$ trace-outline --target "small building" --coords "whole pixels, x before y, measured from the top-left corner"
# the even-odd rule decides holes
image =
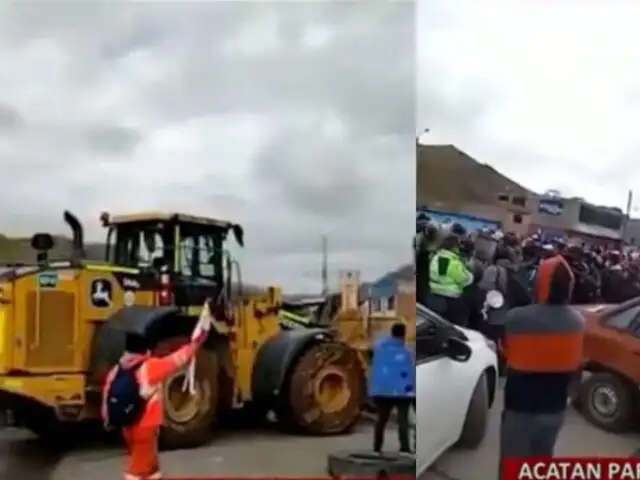
[[[425,222],[427,218],[438,223],[458,223],[470,231],[486,228],[491,230],[500,229],[506,232],[513,232],[519,235],[527,235],[530,229],[531,214],[526,197],[505,195],[499,195],[495,205],[466,205],[458,210],[449,210],[443,205],[436,204],[432,206],[418,206],[416,210],[416,218],[417,226]]]
[[[343,300],[342,310],[354,309],[357,296],[359,298],[358,308],[366,329],[373,338],[382,333],[387,333],[392,323],[402,320],[407,326],[407,339],[415,339],[415,322],[416,290],[415,275],[413,265],[407,265],[385,275],[369,285],[361,285],[358,271],[344,271],[340,273],[340,284],[341,296]]]
[[[592,204],[581,198],[565,198],[555,194],[547,195],[535,196],[532,200],[533,212],[531,224],[531,231],[539,230],[543,232],[556,232],[561,231],[574,240],[590,243],[607,244],[613,246],[619,246],[623,239],[623,235],[626,218],[625,214],[618,208],[599,206]]]
[[[362,311],[364,312],[390,316],[402,316],[407,314],[407,310],[415,312],[415,273],[413,265],[407,265],[387,274],[368,285],[364,285],[362,294],[363,300],[361,307]]]
[[[429,218],[438,222],[456,222],[471,230],[482,228],[495,228],[496,224],[505,232],[514,232],[522,237],[537,232],[548,238],[564,236],[583,242],[603,244],[618,247],[622,242],[624,236],[626,216],[619,208],[594,205],[581,198],[565,198],[558,195],[531,195],[527,196],[504,194],[497,195],[497,205],[468,205],[456,212],[429,206],[416,207],[416,220],[418,225]],[[627,229],[627,242],[633,239],[640,245],[640,219],[635,223],[631,220]]]

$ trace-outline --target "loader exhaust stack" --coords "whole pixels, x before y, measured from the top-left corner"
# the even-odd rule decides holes
[[[83,229],[81,224],[77,217],[67,210],[64,210],[64,220],[68,225],[72,232],[72,239],[73,251],[72,255],[74,259],[84,259],[86,256],[86,254],[84,246]]]

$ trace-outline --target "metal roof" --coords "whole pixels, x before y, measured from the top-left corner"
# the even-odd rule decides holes
[[[208,217],[204,217],[174,212],[157,212],[151,211],[149,212],[142,212],[129,214],[113,215],[109,215],[109,224],[119,224],[139,222],[150,221],[173,221],[185,223],[189,223],[227,228],[233,224],[230,222]]]
[[[605,238],[612,240],[622,240],[622,234],[621,232],[604,227],[582,223],[577,223],[570,227],[569,231],[570,230],[577,233],[596,237]]]

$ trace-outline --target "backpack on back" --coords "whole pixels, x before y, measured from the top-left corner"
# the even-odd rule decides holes
[[[131,368],[124,368],[118,365],[115,375],[106,395],[106,411],[107,417],[104,422],[110,427],[115,428],[121,428],[130,426],[136,423],[142,415],[146,402],[140,392],[140,386],[136,376],[137,371],[141,364]]]

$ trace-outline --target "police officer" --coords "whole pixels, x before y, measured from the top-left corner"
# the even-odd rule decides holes
[[[409,411],[415,399],[415,361],[413,355],[406,345],[406,327],[404,323],[398,322],[391,327],[391,334],[380,339],[374,348],[369,381],[369,395],[374,401],[378,415],[374,430],[374,451],[381,452],[383,446],[385,429],[394,408],[397,412],[398,433],[401,453],[411,453],[409,437]]]
[[[458,235],[450,234],[443,239],[439,249],[431,259],[429,267],[429,293],[427,305],[433,310],[455,323],[462,324],[468,320],[458,313],[466,311],[460,301],[464,289],[473,283],[474,277],[467,267],[460,255],[459,250],[460,241]]]

